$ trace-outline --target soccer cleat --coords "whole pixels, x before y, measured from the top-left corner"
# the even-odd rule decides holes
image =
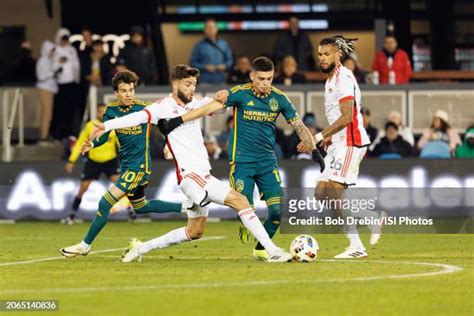
[[[268,257],[267,262],[272,263],[276,263],[291,262],[292,260],[292,255],[289,253],[280,248],[277,249],[277,250]]]
[[[72,225],[76,223],[75,218],[73,215],[71,215],[65,218],[60,220],[60,223],[63,224]]]
[[[68,257],[75,257],[79,255],[86,256],[89,252],[91,248],[90,246],[84,246],[83,242],[81,242],[75,245],[63,248],[60,251],[63,256]]]
[[[121,261],[124,263],[128,263],[138,258],[138,262],[141,262],[142,258],[142,256],[139,251],[139,246],[144,243],[135,238],[131,238],[130,242],[128,247],[123,254],[122,257]]]
[[[347,247],[345,251],[335,256],[334,258],[339,259],[346,259],[363,258],[368,256],[366,250],[362,248],[363,249],[359,249]]]
[[[257,249],[253,249],[253,255],[255,259],[262,261],[267,261],[269,257],[269,255],[265,249],[260,249],[262,250]]]
[[[128,208],[128,217],[129,217],[128,219],[129,223],[134,223],[136,222],[137,218],[138,217],[136,213],[133,209],[134,208]]]
[[[241,243],[246,244],[250,241],[251,235],[247,228],[241,223],[239,229],[239,238],[241,242]]]
[[[369,225],[368,227],[371,232],[370,240],[370,244],[372,245],[376,245],[381,237],[382,229],[384,225],[384,218],[387,217],[387,212],[383,211],[378,211],[379,215],[379,218],[380,222],[376,225]]]

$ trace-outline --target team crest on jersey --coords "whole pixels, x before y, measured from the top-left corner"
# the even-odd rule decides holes
[[[238,192],[242,192],[244,188],[244,184],[243,180],[239,179],[238,179],[235,184],[235,190]]]
[[[274,98],[272,98],[269,102],[270,109],[273,111],[277,111],[279,107],[278,101]]]

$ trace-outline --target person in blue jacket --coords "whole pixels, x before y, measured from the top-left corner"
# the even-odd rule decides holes
[[[197,43],[192,52],[190,60],[190,66],[200,69],[200,83],[225,83],[227,77],[226,72],[232,68],[233,62],[232,52],[227,42],[223,39],[217,38],[218,29],[217,28],[216,21],[212,19],[208,19],[205,23],[204,34],[206,37]]]

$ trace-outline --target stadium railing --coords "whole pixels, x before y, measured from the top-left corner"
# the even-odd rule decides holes
[[[386,117],[390,111],[397,110],[402,114],[403,123],[411,128],[414,133],[418,134],[431,124],[432,116],[438,109],[442,109],[449,113],[451,126],[459,133],[465,132],[466,127],[474,123],[474,91],[472,83],[455,83],[447,84],[425,83],[413,83],[406,85],[381,85],[377,86],[369,85],[361,85],[362,97],[362,105],[371,109],[372,125],[380,128],[384,126]],[[12,161],[12,141],[18,142],[21,147],[25,138],[30,139],[36,137],[39,125],[41,108],[35,87],[0,87],[2,138],[2,161]],[[317,125],[323,128],[327,126],[324,110],[324,86],[320,84],[307,84],[288,87],[284,86],[280,87],[288,96],[301,116],[306,112],[314,112],[317,119]],[[89,117],[95,117],[95,110],[97,103],[102,102],[106,103],[115,97],[110,87],[101,87],[90,91],[88,112],[84,115],[84,121]],[[169,87],[161,86],[139,86],[136,97],[145,101],[154,101],[169,95]],[[203,130],[209,134],[216,134],[224,129],[227,116],[231,114],[230,110],[227,115],[216,115],[203,119]],[[221,89],[228,88],[228,86],[205,85],[198,85],[199,96],[210,95]],[[277,121],[277,126],[283,129],[286,134],[292,133],[292,129],[280,115]],[[15,117],[18,113],[18,119],[15,123]]]

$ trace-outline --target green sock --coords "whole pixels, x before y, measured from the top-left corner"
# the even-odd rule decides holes
[[[159,200],[152,200],[148,201],[145,197],[140,199],[131,201],[132,206],[137,214],[156,213],[181,213],[182,207],[182,203],[175,203],[167,202]]]
[[[102,197],[100,201],[99,200],[99,205],[98,210],[94,219],[89,229],[89,230],[84,239],[84,242],[90,245],[105,225],[107,221],[110,211],[111,207],[118,201],[108,190]]]
[[[281,199],[283,198],[279,197],[274,197],[267,200],[268,213],[269,213],[267,218],[264,222],[263,225],[269,236],[271,239],[275,235],[280,225],[281,207],[282,209]],[[260,250],[265,249],[259,242],[254,249]]]

